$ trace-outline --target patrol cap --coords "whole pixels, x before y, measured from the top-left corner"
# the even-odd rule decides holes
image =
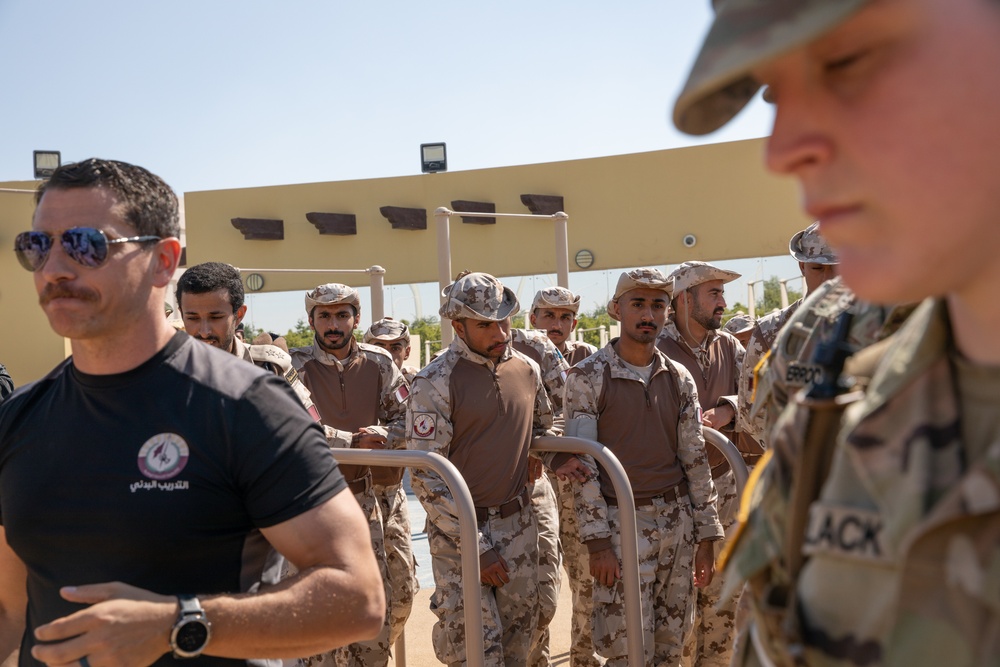
[[[532,303],[531,311],[542,308],[565,309],[577,314],[579,310],[581,298],[579,295],[575,295],[568,289],[560,286],[556,286],[543,289],[537,292]]]
[[[403,340],[409,343],[410,337],[409,331],[406,324],[395,320],[390,317],[387,317],[375,322],[365,331],[363,339],[365,343],[370,343],[374,340],[389,341]]]
[[[792,257],[801,262],[828,265],[839,264],[836,254],[819,232],[819,223],[815,222],[804,230],[798,232],[790,239],[789,250]]]
[[[305,294],[305,304],[307,313],[311,313],[316,306],[329,306],[343,304],[353,305],[356,311],[360,313],[360,300],[357,290],[346,285],[337,283],[329,283],[320,285]]]
[[[678,266],[669,276],[673,283],[673,292],[677,293],[708,281],[715,280],[721,280],[725,283],[731,282],[741,277],[739,273],[722,269],[701,261],[687,261]]]
[[[751,317],[742,311],[737,311],[726,323],[723,328],[730,333],[734,335],[738,335],[746,332],[752,329],[755,324],[755,319]]]
[[[673,111],[673,122],[679,130],[694,135],[708,134],[722,127],[746,105],[761,86],[749,76],[752,69],[794,48],[805,45],[838,25],[870,0],[715,0],[713,4],[716,14]]]
[[[658,269],[646,267],[622,273],[618,280],[613,298],[608,303],[606,309],[609,315],[616,320],[620,319],[613,313],[612,304],[616,303],[623,295],[632,290],[641,288],[659,290],[667,294],[667,299],[671,298],[672,290],[672,285],[669,279]]]
[[[444,301],[439,310],[440,317],[454,320],[466,318],[491,321],[501,321],[517,312],[519,303],[513,291],[503,285],[497,278],[485,273],[467,271],[460,273],[456,280],[442,291]]]

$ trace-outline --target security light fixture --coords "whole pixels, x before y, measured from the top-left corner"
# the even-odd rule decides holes
[[[446,143],[429,143],[427,144],[421,144],[421,149],[422,173],[434,173],[447,171]]]
[[[34,158],[34,178],[40,180],[49,178],[52,174],[61,164],[61,153],[58,151],[42,151],[36,150],[33,152]]]

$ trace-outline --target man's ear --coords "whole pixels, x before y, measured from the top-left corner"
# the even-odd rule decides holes
[[[246,304],[242,304],[235,312],[235,324],[238,325],[242,322],[243,318],[244,318],[248,308]]]

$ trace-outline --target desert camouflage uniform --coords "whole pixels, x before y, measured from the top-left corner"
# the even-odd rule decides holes
[[[764,415],[759,412],[751,418],[751,409],[753,405],[754,385],[754,371],[770,350],[778,334],[802,303],[803,299],[799,299],[786,308],[763,317],[757,321],[746,347],[746,352],[741,369],[738,396],[737,428],[753,437],[762,447],[766,447],[764,436],[765,424]]]
[[[551,477],[559,505],[559,530],[563,556],[563,564],[572,593],[572,603],[570,661],[571,667],[593,667],[603,665],[604,661],[595,651],[592,638],[591,621],[593,613],[593,579],[589,570],[589,553],[580,538],[574,503],[572,481],[560,480],[553,475]],[[597,348],[587,342],[567,340],[564,357],[572,367],[574,358],[580,362],[596,352]]]
[[[978,419],[987,421],[977,443],[966,438],[964,406],[970,398],[957,392],[960,382],[946,307],[940,300],[923,302],[894,337],[869,350],[883,355],[865,392],[854,394],[840,423],[830,472],[811,507],[802,552],[809,557],[796,582],[804,661],[811,665],[1000,665],[1000,443],[996,439],[996,394],[978,404]],[[733,582],[749,580],[758,617],[754,627],[758,642],[778,661],[785,655],[787,640],[780,634],[781,610],[765,605],[765,595],[789,584],[783,553],[790,492],[789,470],[803,443],[808,409],[794,402],[780,418],[774,436],[774,453],[749,496],[749,517],[727,566]],[[758,664],[754,655],[739,656],[743,664]]]
[[[399,401],[397,391],[405,383],[389,354],[379,347],[350,341],[351,353],[343,362],[325,351],[314,341],[312,346],[290,349],[292,360],[306,386],[310,386],[309,374],[305,367],[311,360],[333,368],[342,376],[346,367],[363,360],[377,365],[380,375],[380,395],[371,399],[378,401],[377,412],[379,424],[359,425],[358,428],[386,436],[386,449],[404,449],[405,405]],[[379,667],[387,665],[391,652],[392,616],[395,600],[388,569],[383,511],[372,483],[370,470],[363,478],[350,481],[352,491],[369,523],[373,548],[384,583],[387,606],[385,623],[378,636],[371,640],[355,643],[304,660],[307,667],[354,666]],[[336,428],[324,423],[324,429],[331,448],[352,448],[353,431]]]
[[[913,311],[914,304],[891,307],[879,306],[859,301],[839,276],[825,282],[804,300],[801,307],[780,330],[765,363],[755,373],[753,398],[748,421],[763,423],[763,433],[770,433],[775,421],[789,401],[792,394],[823,379],[823,370],[813,359],[817,346],[832,335],[838,318],[843,312],[852,311],[853,318],[847,342],[853,350],[859,350],[887,337],[896,331]]]
[[[724,534],[715,508],[716,496],[702,436],[697,390],[687,369],[655,350],[650,384],[659,373],[670,373],[677,384],[680,399],[676,454],[690,492],[682,497],[674,486],[668,493],[652,498],[650,504],[637,507],[636,516],[639,541],[639,563],[646,665],[679,665],[684,641],[693,629],[695,606],[693,564],[696,542],[721,538]],[[603,407],[605,369],[610,368],[610,380],[643,383],[637,374],[623,363],[614,348],[617,339],[572,369],[568,377],[565,396],[567,434],[598,439]],[[592,474],[587,482],[573,485],[580,540],[594,544],[597,551],[609,542],[621,560],[619,509],[602,495],[597,465],[591,456],[579,455]],[[607,658],[609,666],[627,665],[627,648],[624,622],[623,585],[620,579],[611,587],[593,581],[593,640],[599,654]],[[631,479],[636,473],[628,459],[621,460]]]
[[[509,582],[500,587],[480,586],[484,627],[471,630],[483,632],[487,666],[526,665],[538,614],[538,536],[532,503],[525,502],[527,487],[495,506],[481,499],[499,490],[505,496],[512,479],[472,479],[459,461],[459,469],[465,477],[475,502],[486,506],[477,508],[480,559],[495,562],[498,556],[507,562]],[[552,413],[537,364],[508,345],[498,363],[473,352],[459,336],[454,339],[444,354],[422,369],[413,382],[407,412],[407,446],[412,449],[434,452],[452,460],[480,454],[470,446],[482,441],[465,432],[455,439],[454,426],[459,417],[453,413],[452,377],[461,364],[464,373],[477,366],[485,367],[493,377],[496,395],[502,406],[515,397],[504,398],[498,374],[502,367],[512,368],[512,381],[525,381],[524,364],[533,387],[532,405],[515,406],[522,416],[531,413],[531,436],[551,435]],[[413,469],[413,486],[428,515],[427,527],[436,586],[430,606],[439,619],[431,633],[437,659],[452,666],[466,662],[462,582],[460,531],[456,506],[450,490],[438,474],[426,469]],[[518,306],[515,294],[490,275],[465,272],[442,292],[441,318],[504,321]],[[522,474],[527,485],[528,442],[510,442],[511,454],[524,459],[513,460],[516,484]],[[480,425],[496,438],[502,430],[497,421]],[[516,502],[520,509],[504,514]],[[474,467],[475,463],[466,460],[465,467]],[[516,418],[516,412],[508,416],[508,421]]]
[[[528,664],[535,667],[549,665],[549,625],[554,617],[560,592],[562,552],[560,538],[558,503],[550,476],[545,473],[535,481],[531,499],[535,511],[538,530],[539,584],[538,590],[539,606],[538,627],[533,635],[531,651]],[[515,348],[538,363],[541,370],[543,383],[553,408],[553,412],[557,422],[561,420],[563,393],[568,365],[562,355],[544,332],[535,330],[511,329],[512,344]]]

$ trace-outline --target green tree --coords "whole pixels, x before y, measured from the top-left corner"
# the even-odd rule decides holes
[[[762,303],[755,304],[755,309],[758,316],[765,315],[774,310],[781,308],[780,287],[780,280],[777,276],[773,276],[764,282],[764,297]],[[793,290],[788,290],[788,302],[792,303],[802,297],[801,292]]]
[[[289,348],[298,347],[305,347],[311,345],[313,340],[313,332],[307,321],[303,319],[299,319],[294,329],[289,329],[284,337]]]
[[[578,313],[578,329],[594,329],[598,327],[602,327],[606,328],[615,323],[603,306],[596,306],[591,313]],[[588,343],[595,346],[600,347],[600,332],[595,330],[593,331],[585,331],[583,334],[583,340]]]
[[[440,320],[435,317],[426,317],[417,319],[412,321],[402,320],[407,326],[412,334],[420,336],[421,344],[421,366],[425,365],[431,360],[425,357],[426,348],[424,342],[431,341],[430,352],[432,355],[441,349],[441,327]]]

